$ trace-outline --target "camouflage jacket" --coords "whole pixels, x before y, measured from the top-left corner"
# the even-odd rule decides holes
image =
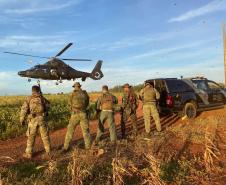
[[[137,107],[138,109],[139,103],[138,98],[136,94],[137,93],[135,93],[132,91],[128,92],[130,93],[124,93],[122,97],[122,109],[130,114],[132,112],[136,112]]]
[[[44,116],[48,111],[50,106],[50,102],[46,99],[39,93],[33,93],[31,96],[27,97],[24,103],[21,108],[20,117],[20,122],[24,122],[27,115],[28,116],[29,114],[33,114],[35,113],[39,114],[43,113]],[[32,100],[37,99],[41,100],[40,101],[41,106],[40,104],[40,106],[42,110],[40,111],[35,112],[35,110],[32,110],[32,106],[33,107],[37,106],[35,105],[35,101]]]

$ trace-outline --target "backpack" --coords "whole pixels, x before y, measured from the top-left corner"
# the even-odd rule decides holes
[[[44,99],[39,95],[34,95],[36,96],[31,96],[30,101],[29,99],[29,104],[30,112],[31,114],[35,114],[44,113],[45,111],[45,106]]]
[[[88,97],[87,98],[87,93],[81,90],[79,91],[75,91],[72,93],[71,104],[72,110],[85,110],[87,105]]]
[[[109,93],[105,93],[107,94],[103,94],[101,98],[101,110],[113,110],[114,108],[114,97]]]

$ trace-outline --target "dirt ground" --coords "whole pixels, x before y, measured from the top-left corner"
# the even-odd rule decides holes
[[[9,164],[17,162],[22,159],[22,155],[25,149],[26,145],[26,139],[25,135],[20,137],[16,138],[5,141],[0,141],[0,164],[11,165]],[[51,144],[54,151],[60,149],[63,145],[66,132],[66,128],[64,128],[50,133]],[[226,123],[220,125],[217,131],[220,139],[218,145],[225,163],[226,165]],[[189,124],[188,120],[181,121],[183,120],[175,115],[166,116],[161,118],[161,122],[164,130],[168,128],[166,127],[171,127],[178,124]],[[200,118],[204,119],[208,117],[213,117],[226,116],[226,108],[222,109],[214,110],[204,112],[199,115],[197,119]],[[44,155],[44,150],[42,142],[40,136],[37,136],[35,144],[34,153],[34,160],[40,160],[43,153]],[[139,132],[142,133],[144,129],[144,125],[142,115],[142,109],[140,105],[137,113],[138,119],[138,124]],[[73,145],[78,144],[82,138],[82,135],[80,127],[77,127],[75,131],[73,141]],[[90,130],[94,138],[97,130],[97,121],[90,121]],[[115,118],[117,126],[117,133],[120,138],[120,115],[116,113]],[[192,150],[195,152],[198,152],[200,146],[192,146]],[[131,129],[131,125],[128,121],[127,128],[128,133]],[[11,161],[3,160],[6,156],[12,158]],[[106,129],[106,136],[108,136],[108,129]],[[154,122],[152,125],[154,131]]]

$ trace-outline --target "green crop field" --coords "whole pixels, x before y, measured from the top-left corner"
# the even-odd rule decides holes
[[[0,139],[4,140],[10,138],[15,137],[24,133],[26,128],[21,126],[19,122],[20,109],[26,97],[22,96],[13,96],[11,97],[0,97]],[[50,101],[51,105],[51,108],[49,112],[48,122],[51,130],[57,129],[63,127],[67,124],[69,115],[69,111],[67,102],[68,100],[68,95],[47,95],[46,98]]]
[[[16,137],[25,133],[26,127],[22,127],[19,122],[20,109],[22,105],[26,98],[25,96],[1,96],[0,99],[0,140],[5,140],[11,138]],[[48,119],[48,123],[50,130],[56,130],[64,127],[68,124],[69,116],[70,118],[70,113],[69,109],[68,102],[69,95],[63,94],[61,95],[45,95],[46,98],[50,101],[51,107],[49,113]],[[99,95],[98,93],[94,93],[90,94],[90,104],[89,109],[90,115],[90,119],[96,119],[96,113],[94,105],[94,103]],[[119,92],[115,95],[119,96]]]

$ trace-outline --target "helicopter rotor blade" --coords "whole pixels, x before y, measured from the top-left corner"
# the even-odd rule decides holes
[[[65,58],[61,59],[61,60],[68,61],[93,61],[89,59],[63,59]]]
[[[57,57],[64,53],[69,47],[73,45],[73,43],[70,43],[64,47],[55,57]]]
[[[45,57],[33,55],[26,54],[13,52],[4,52],[4,53],[16,55],[27,56],[31,57],[40,58],[50,59],[50,57]]]

